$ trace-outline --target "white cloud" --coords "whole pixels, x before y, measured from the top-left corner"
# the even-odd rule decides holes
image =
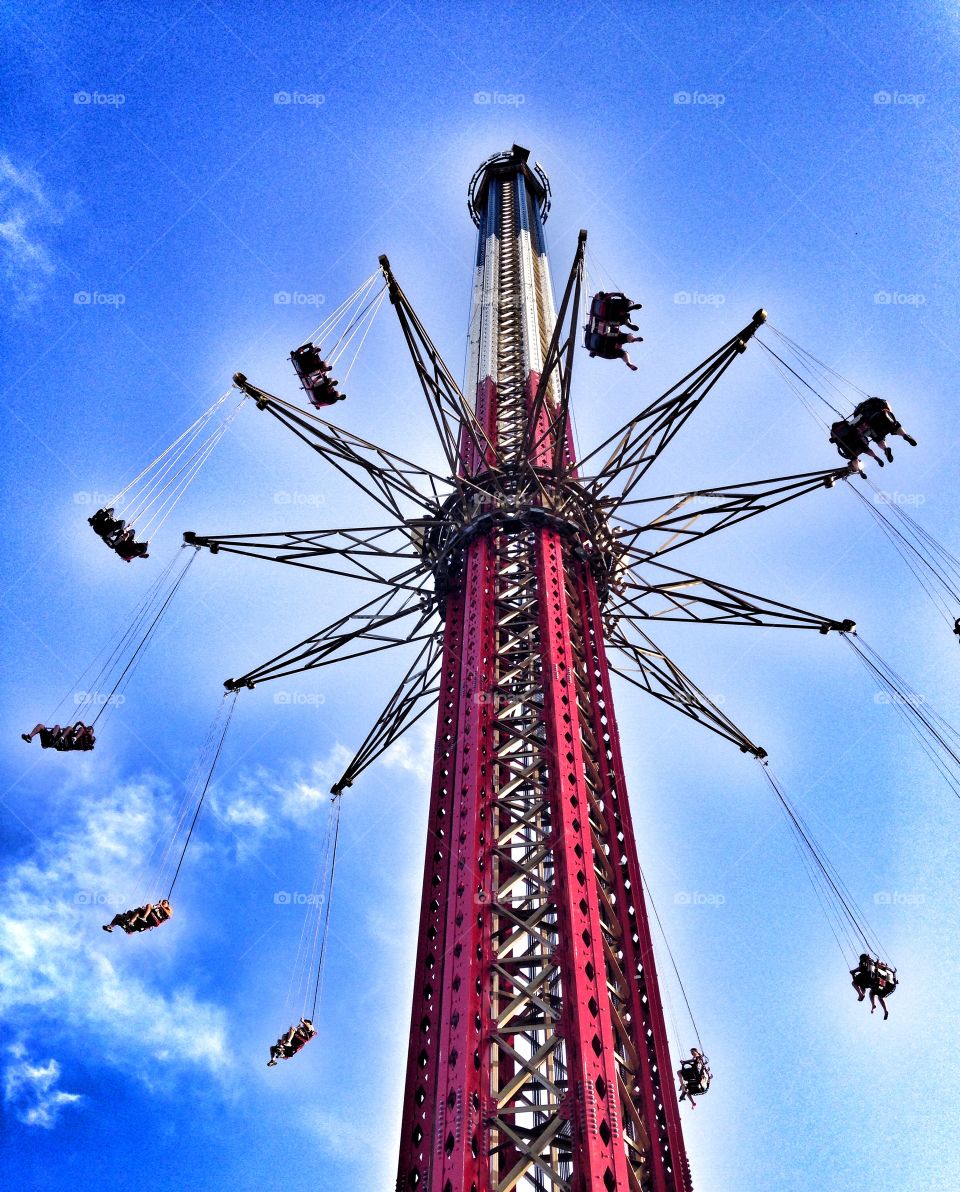
[[[106,1061],[149,1081],[158,1080],[184,1066],[201,1067],[221,1076],[230,1069],[225,1015],[219,1006],[199,1000],[188,987],[169,988],[151,976],[137,937],[107,937],[99,928],[117,910],[138,903],[135,875],[165,826],[157,822],[156,805],[166,792],[153,781],[127,784],[111,792],[75,799],[76,811],[69,822],[48,837],[36,854],[11,867],[0,885],[0,1016],[28,1041],[40,1025],[49,1039],[62,1031],[102,1055]],[[160,960],[176,946],[176,935],[149,937]],[[148,885],[139,893],[157,897]],[[42,1084],[43,1069],[34,1083]]]
[[[233,1069],[227,1018],[222,1007],[200,998],[190,987],[171,985],[169,975],[182,934],[164,928],[145,938],[103,934],[100,927],[117,911],[157,897],[170,878],[179,849],[161,850],[170,842],[174,817],[172,793],[157,776],[148,776],[107,790],[70,786],[68,815],[29,856],[10,867],[0,882],[0,1021],[27,1044],[4,1075],[7,1099],[22,1122],[53,1127],[62,1108],[74,1103],[77,1095],[59,1090],[60,1064],[36,1051],[66,1037],[152,1087],[166,1085],[189,1069],[205,1071],[227,1089]],[[317,762],[280,773],[262,768],[236,774],[226,791],[210,791],[208,807],[212,811],[205,845],[197,840],[190,848],[220,849],[228,842],[241,861],[256,853],[261,843],[321,822],[330,809],[330,786],[342,773],[352,754],[339,744]],[[390,764],[420,773],[426,756],[420,748],[392,754]]]
[[[214,790],[211,799],[212,810],[228,828],[237,829],[241,844],[250,848],[252,836],[277,837],[293,826],[300,829],[320,815],[325,815],[331,800],[330,789],[353,756],[343,745],[334,746],[326,757],[315,762],[305,770],[293,769],[286,775],[281,776],[262,768],[240,775],[227,790]]]
[[[213,789],[209,802],[215,814],[227,828],[235,831],[238,857],[246,857],[260,839],[273,839],[286,833],[291,827],[302,828],[326,815],[331,801],[331,787],[342,775],[353,756],[353,751],[337,743],[324,758],[315,761],[307,768],[293,768],[282,776],[262,768],[237,776],[227,789]],[[413,774],[421,783],[429,784],[432,772],[434,721],[429,715],[392,746],[375,764]]]
[[[392,745],[382,758],[382,765],[399,769],[412,774],[423,783],[429,784],[432,777],[435,733],[435,716],[428,714],[404,736]]]
[[[13,1060],[4,1070],[3,1083],[4,1103],[21,1123],[50,1129],[56,1124],[60,1113],[67,1106],[79,1104],[83,1099],[82,1095],[63,1091],[56,1087],[60,1077],[60,1066],[53,1057],[45,1064],[32,1064],[26,1058],[26,1048],[21,1044],[16,1044],[8,1048]]]
[[[20,308],[29,307],[38,301],[47,281],[56,271],[56,266],[40,235],[41,230],[61,222],[61,216],[45,193],[40,177],[30,169],[16,166],[6,154],[0,152],[0,267]]]

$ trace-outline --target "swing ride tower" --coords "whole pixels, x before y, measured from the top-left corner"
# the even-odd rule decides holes
[[[469,193],[478,235],[466,392],[474,392],[481,442],[464,452],[454,538],[440,549],[457,560],[446,593],[439,711],[397,1186],[466,1192],[520,1188],[680,1192],[689,1182],[605,654],[601,603],[616,558],[603,511],[555,461],[574,463],[568,422],[558,423],[559,385],[540,385],[556,321],[543,228],[549,193],[546,177],[516,147],[481,166]]]
[[[854,626],[676,568],[663,560],[674,551],[849,476],[842,467],[658,496],[636,495],[649,470],[765,321],[764,311],[578,461],[569,416],[575,350],[580,334],[586,232],[582,232],[556,309],[542,228],[551,201],[547,176],[517,145],[484,161],[469,186],[469,209],[478,229],[466,384],[461,391],[383,256],[379,297],[372,277],[354,296],[360,312],[338,344],[388,297],[400,324],[445,460],[444,472],[424,467],[234,376],[240,390],[368,495],[389,523],[349,528],[184,536],[189,544],[351,578],[376,590],[372,599],[225,685],[234,690],[376,652],[414,650],[413,660],[333,790],[336,803],[362,772],[435,705],[438,709],[397,1181],[398,1192],[687,1192],[691,1187],[611,691],[611,672],[760,760],[767,755],[649,638],[650,620],[850,632]]]

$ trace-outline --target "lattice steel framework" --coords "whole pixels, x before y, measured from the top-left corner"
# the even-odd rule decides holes
[[[633,496],[650,467],[762,324],[764,312],[577,464],[568,417],[587,233],[582,234],[557,312],[542,228],[551,197],[545,173],[517,146],[484,162],[470,185],[470,211],[479,228],[465,400],[385,260],[380,265],[450,470],[442,476],[272,396],[237,374],[237,385],[368,494],[389,517],[389,524],[362,528],[186,537],[217,551],[253,555],[375,584],[376,595],[352,612],[227,685],[235,688],[369,653],[408,647],[415,657],[333,793],[341,794],[396,738],[437,704],[438,713],[397,1188],[425,1192],[603,1192],[687,1192],[690,1184],[612,698],[608,647],[621,661],[618,674],[757,757],[766,756],[646,635],[651,620],[838,630],[853,626],[668,566],[660,556],[848,476],[843,468],[656,497]]]

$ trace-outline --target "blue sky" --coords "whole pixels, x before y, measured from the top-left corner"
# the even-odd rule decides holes
[[[390,692],[401,656],[332,671],[241,694],[219,777],[178,888],[174,922],[144,938],[105,937],[103,905],[135,894],[220,698],[220,684],[360,602],[353,587],[246,560],[203,554],[92,755],[60,757],[25,748],[18,734],[44,716],[124,619],[187,528],[208,532],[375,523],[378,515],[281,428],[248,408],[155,543],[149,564],[124,567],[93,539],[84,518],[225,389],[234,370],[289,398],[297,392],[286,354],[388,253],[397,275],[456,374],[463,365],[474,240],[464,192],[478,162],[517,140],[549,172],[556,200],[547,227],[555,279],[565,274],[580,226],[589,228],[591,268],[643,300],[639,372],[578,360],[575,421],[581,446],[593,444],[766,306],[773,323],[872,392],[884,393],[921,444],[875,478],[957,551],[958,12],[954,4],[588,5],[242,5],[184,1],[158,5],[9,4],[2,15],[6,119],[0,139],[0,257],[5,298],[0,416],[7,432],[2,602],[6,637],[0,823],[7,862],[0,892],[2,1163],[8,1185],[26,1189],[374,1189],[392,1186],[418,907],[430,731],[415,733],[348,793],[319,1037],[296,1062],[266,1070],[267,1046],[288,1025],[303,907],[276,897],[312,891],[328,786]],[[659,642],[759,742],[863,905],[903,976],[886,1025],[859,1007],[761,774],[731,747],[625,689],[617,697],[641,857],[718,1079],[685,1126],[697,1188],[836,1189],[880,1179],[907,1191],[956,1188],[958,1092],[942,1056],[957,1036],[957,804],[840,641],[802,634],[666,626]],[[688,552],[681,566],[860,624],[862,633],[946,715],[960,721],[957,644],[859,505],[841,485]],[[816,425],[753,350],[738,363],[649,479],[648,493],[830,467],[837,458]],[[379,316],[335,421],[429,464],[438,455],[390,309]],[[686,1049],[679,991],[667,983]]]

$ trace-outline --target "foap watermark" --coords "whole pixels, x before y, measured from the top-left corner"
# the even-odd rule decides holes
[[[919,906],[925,903],[925,894],[918,892],[890,891],[879,891],[874,894],[874,903],[878,905],[913,906]]]
[[[927,702],[926,697],[919,693],[895,693],[884,691],[876,691],[873,696],[873,703],[880,705],[907,705],[913,707],[921,707]]]
[[[283,906],[316,906],[324,903],[324,895],[317,893],[308,893],[293,891],[275,891],[273,897],[274,905]]]
[[[90,890],[79,890],[74,893],[73,901],[76,906],[100,906],[110,908],[122,908],[126,905],[122,897],[117,894]]]
[[[321,493],[290,492],[285,490],[274,492],[273,499],[275,504],[295,506],[319,506],[325,504],[325,495]]]
[[[318,107],[323,105],[327,99],[324,93],[305,92],[297,90],[289,91],[284,90],[274,93],[273,102],[275,106],[295,106]]]
[[[97,91],[91,91],[82,90],[73,93],[73,104],[80,106],[95,106],[118,107],[123,106],[127,100],[123,93],[104,93]]]
[[[926,296],[921,293],[905,293],[894,291],[879,290],[873,294],[873,301],[874,305],[919,306],[926,304]]]
[[[726,898],[723,894],[715,893],[707,893],[696,891],[680,891],[675,894],[673,900],[676,905],[701,906],[723,906],[726,902]]]
[[[680,106],[701,106],[718,108],[724,105],[727,97],[721,93],[708,93],[697,91],[678,91],[673,94],[673,104]]]
[[[74,293],[73,304],[80,306],[110,306],[118,308],[124,305],[126,301],[125,295],[121,293],[104,293],[97,291],[79,291]]]
[[[283,291],[273,293],[273,304],[278,305],[311,306],[320,306],[325,304],[325,298],[324,294],[293,291],[294,292]]]
[[[325,704],[325,695],[321,693],[297,692],[282,692],[274,692],[273,699],[274,705],[295,706],[313,706],[318,707]]]
[[[526,103],[526,95],[519,93],[506,93],[495,91],[478,91],[473,94],[473,103],[477,105],[522,106]]]
[[[897,91],[880,90],[873,94],[873,103],[877,106],[896,106],[919,107],[926,102],[926,95],[922,93],[905,93]]]
[[[106,693],[80,690],[73,694],[73,704],[78,707],[101,707],[105,706],[118,707],[126,703],[126,697],[121,693]]]
[[[96,506],[98,509],[106,507],[109,501],[113,498],[113,494],[100,493],[95,491],[80,490],[73,493],[73,504],[88,506],[86,505]]]
[[[724,304],[726,300],[726,295],[722,293],[704,293],[697,291],[680,291],[673,294],[673,303],[680,305],[708,305],[719,306]]]
[[[926,503],[926,496],[922,493],[908,493],[880,491],[875,495],[874,500],[877,504],[901,506],[918,506]]]

